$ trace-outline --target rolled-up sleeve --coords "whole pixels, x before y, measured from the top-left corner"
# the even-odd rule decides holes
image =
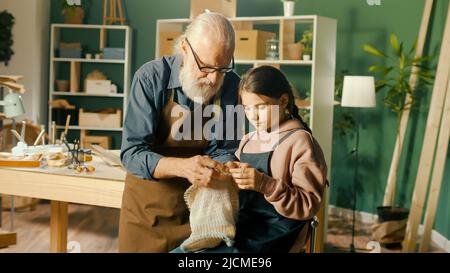
[[[209,145],[205,150],[205,154],[210,156],[214,160],[223,164],[229,161],[235,161],[236,159],[234,153],[236,149],[239,142],[237,140],[237,143],[233,141],[218,141],[214,139],[210,141]]]
[[[143,179],[153,179],[153,173],[162,155],[153,152],[150,147],[155,143],[155,134],[158,123],[158,115],[156,110],[155,101],[156,101],[154,88],[151,83],[149,75],[144,70],[138,70],[133,78],[127,112],[124,122],[121,151],[120,157],[123,164],[127,171]]]

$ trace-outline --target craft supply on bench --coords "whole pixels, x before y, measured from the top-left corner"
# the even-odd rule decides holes
[[[64,138],[63,137],[62,141],[69,151],[72,156],[72,162],[69,166],[70,169],[74,169],[77,173],[80,173],[84,171],[89,172],[89,173],[95,171],[95,167],[94,167],[90,165],[85,166],[84,163],[88,160],[80,160],[80,156],[82,156],[82,159],[88,158],[85,156],[91,151],[87,149],[80,149],[80,142],[79,140],[75,140],[73,145],[73,149],[71,149],[66,139]]]

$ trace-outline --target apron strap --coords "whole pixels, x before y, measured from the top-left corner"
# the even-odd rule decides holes
[[[243,144],[240,151],[241,151],[241,153],[243,152],[244,148],[246,145],[256,133],[256,132],[257,131],[253,132],[253,134],[249,136]]]
[[[221,101],[222,87],[216,95],[214,99],[214,103],[213,104],[219,108],[217,109],[221,109]],[[216,116],[216,112],[214,112],[214,114],[213,118],[215,122],[218,122],[220,117],[220,112],[222,111],[219,111]]]
[[[295,132],[298,131],[302,130],[306,131],[305,129],[301,128],[295,128],[297,129],[293,129],[287,133],[276,143],[274,145],[272,148],[272,151],[284,141],[291,135]]]

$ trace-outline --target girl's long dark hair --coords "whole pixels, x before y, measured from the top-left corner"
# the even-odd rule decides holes
[[[300,121],[305,130],[312,134],[311,129],[303,120],[299,114],[298,108],[295,103],[295,99],[291,85],[282,72],[278,69],[271,66],[261,66],[259,67],[250,69],[244,76],[241,81],[239,87],[239,96],[244,91],[260,95],[263,95],[271,98],[278,99],[284,94],[288,94],[288,100],[287,109],[292,118],[294,118]]]

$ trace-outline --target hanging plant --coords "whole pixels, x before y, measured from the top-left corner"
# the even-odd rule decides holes
[[[4,62],[7,67],[9,60],[10,62],[11,56],[15,53],[12,49],[13,42],[12,37],[12,28],[14,24],[14,20],[15,18],[9,12],[5,11],[1,12],[0,13],[0,62]]]

